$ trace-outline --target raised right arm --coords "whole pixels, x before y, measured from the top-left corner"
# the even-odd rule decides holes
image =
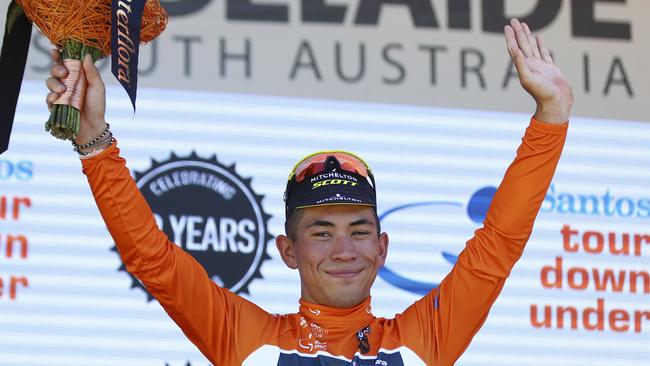
[[[169,240],[164,232],[158,228],[148,204],[136,186],[115,143],[97,156],[82,160],[83,171],[87,176],[92,192],[101,214],[117,246],[119,253],[129,272],[139,279],[186,335],[214,365],[233,365],[239,363],[263,342],[263,337],[278,331],[272,328],[279,326],[275,318],[250,302],[216,285],[210,278],[202,266],[190,255]],[[246,329],[267,330],[250,333]]]
[[[97,154],[82,160],[83,171],[87,176],[95,201],[128,271],[137,277],[188,337],[214,365],[232,365],[239,364],[271,335],[277,333],[281,322],[250,302],[218,286],[211,280],[202,266],[190,255],[169,240],[157,226],[150,208],[132,178],[124,160],[119,154],[118,144],[114,141],[92,147]],[[98,71],[88,57],[84,62],[84,68],[88,81],[85,102],[81,115],[79,134],[76,140],[77,144],[85,144],[101,134],[107,126],[104,119],[105,107],[105,88]],[[68,72],[62,65],[56,64],[51,68],[51,76],[46,83],[51,92],[47,98],[48,107],[66,88],[59,80]],[[53,55],[54,62],[58,62],[58,55]],[[245,329],[258,329],[247,333]]]

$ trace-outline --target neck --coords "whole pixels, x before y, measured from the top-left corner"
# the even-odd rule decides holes
[[[369,297],[360,303],[352,307],[346,308],[337,308],[313,303],[300,299],[300,313],[305,320],[311,324],[315,324],[319,327],[322,327],[329,335],[335,335],[338,333],[349,333],[351,329],[358,330],[368,325],[374,317],[371,312],[371,305],[370,307],[371,298]]]

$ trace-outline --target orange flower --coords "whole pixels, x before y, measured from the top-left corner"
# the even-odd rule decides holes
[[[27,16],[37,27],[59,50],[63,50],[63,42],[70,40],[77,41],[84,45],[93,47],[101,51],[103,57],[111,53],[110,45],[111,33],[111,0],[16,0]],[[140,38],[142,42],[148,42],[155,38],[165,29],[168,19],[167,13],[160,4],[159,0],[148,0],[145,5],[142,18]]]

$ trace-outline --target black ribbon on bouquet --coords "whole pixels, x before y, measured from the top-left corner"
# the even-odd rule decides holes
[[[6,151],[8,147],[18,99],[23,78],[30,41],[32,28],[32,25],[25,14],[22,9],[15,1],[11,1],[8,8],[2,47],[0,51],[0,154]]]
[[[112,72],[128,94],[135,112],[135,106],[137,94],[137,77],[140,37],[141,23],[142,16],[146,0],[112,0],[111,52],[112,62]]]

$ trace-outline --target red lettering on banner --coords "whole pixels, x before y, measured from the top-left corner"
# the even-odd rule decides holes
[[[601,331],[604,330],[604,299],[598,298],[596,308],[587,307],[583,313],[583,323],[586,330],[597,330]],[[597,316],[595,323],[592,323],[593,315]]]
[[[0,251],[0,258],[2,258],[2,254],[4,254],[4,258],[10,259],[14,258],[18,256],[22,259],[26,259],[28,256],[28,249],[29,245],[27,237],[23,235],[4,235],[0,234],[0,250],[1,250],[3,243],[5,247],[4,252]],[[17,245],[20,248],[16,248]]]
[[[597,271],[593,271],[594,282],[596,290],[601,291],[607,291],[607,283],[613,292],[622,292],[625,280],[625,271],[619,271],[617,280],[614,273],[611,269],[607,269],[602,272],[602,278],[601,273]],[[632,273],[630,273],[630,278],[632,277]],[[632,281],[629,282],[632,283]]]
[[[639,277],[643,279],[643,288],[642,292],[646,294],[650,294],[650,274],[645,271],[630,271],[630,293],[637,293],[637,282]]]
[[[27,238],[23,235],[8,235],[6,240],[5,247],[5,254],[6,258],[12,258],[14,253],[14,246],[15,242],[18,242],[20,246],[20,257],[24,259],[28,257],[28,242]],[[0,234],[0,240],[2,237]]]
[[[577,252],[579,249],[579,244],[575,243],[573,244],[571,243],[571,239],[574,234],[578,234],[578,230],[571,230],[569,226],[570,225],[564,225],[561,231],[561,232],[563,236],[563,246],[565,251],[570,252]]]
[[[548,265],[543,267],[541,273],[541,282],[543,287],[548,288],[562,288],[562,257],[557,256],[556,259],[556,263],[555,267],[549,266]],[[548,278],[551,273],[553,274],[553,282]]]
[[[630,241],[630,234],[623,234],[621,239],[622,245],[619,250],[616,245],[616,237],[615,233],[609,233],[608,237],[608,241],[611,254],[616,255],[625,255],[630,253],[629,245]]]
[[[616,308],[608,310],[605,303],[605,299],[598,298],[594,307],[587,307],[583,309],[579,309],[574,306],[560,306],[544,305],[543,315],[539,314],[539,306],[534,304],[530,306],[530,317],[531,325],[536,328],[550,328],[565,329],[565,323],[569,323],[568,329],[574,330],[581,329],[600,332],[608,330],[616,332],[626,332],[631,331],[631,326],[630,321],[633,322],[635,333],[641,333],[646,322],[650,320],[650,310],[637,310],[631,311]]]
[[[640,235],[642,234],[635,234],[635,242],[634,244],[635,252],[634,252],[636,256],[641,256],[641,249],[643,244],[649,244],[650,247],[650,235],[648,234]]]
[[[580,308],[574,305],[530,305],[530,323],[535,328],[549,328],[594,331],[632,332],[639,333],[643,332],[643,325],[650,320],[650,309],[607,309],[605,297],[596,298],[595,306]],[[650,272],[643,270],[600,268],[587,268],[580,266],[568,265],[562,256],[556,256],[554,263],[542,267],[540,273],[540,283],[544,289],[585,291],[590,290],[601,293],[621,293],[625,292],[646,296],[650,294]],[[584,258],[584,256],[574,256],[575,253],[584,253],[590,255],[603,255],[637,257],[645,255],[650,248],[650,234],[605,232],[594,230],[578,230],[565,223],[560,230],[563,249],[571,260]]]
[[[635,311],[635,332],[640,333],[642,329],[642,327],[641,329],[642,319],[649,320],[650,320],[650,311],[642,311],[644,312],[639,311]]]
[[[569,312],[570,317],[571,329],[577,329],[578,325],[578,320],[577,322],[578,315],[577,308],[569,306],[567,307],[559,306],[557,309],[557,327],[561,329],[564,327],[564,314]]]
[[[598,254],[603,252],[604,244],[604,238],[602,234],[598,232],[594,231],[586,231],[583,236],[583,247],[587,253],[591,253]]]
[[[28,287],[29,285],[28,279],[24,276],[10,276],[9,281],[9,300],[15,300],[17,296],[18,291],[18,287],[21,286],[24,288]],[[0,298],[2,298],[5,291],[3,279],[0,276]]]
[[[22,285],[24,287],[28,287],[28,282],[27,278],[23,276],[19,277],[11,276],[10,281],[10,299],[15,300],[17,291],[18,284]]]
[[[578,230],[572,229],[569,225],[565,224],[560,231],[563,239],[563,247],[566,252],[575,253],[581,249],[585,252],[591,254],[601,254],[605,252],[614,255],[639,256],[643,256],[643,250],[650,250],[650,234],[633,233],[622,233],[618,235],[614,232],[604,233],[592,230],[583,232],[582,235]],[[630,248],[631,238],[634,238],[633,243],[633,248]],[[574,237],[580,240],[575,243]]]
[[[628,331],[629,327],[629,314],[625,310],[619,309],[615,309],[610,312],[609,317],[609,325],[612,330],[622,332]],[[617,324],[617,322],[622,322],[625,324],[621,325]]]
[[[552,327],[552,309],[548,305],[544,307],[544,319],[541,323],[538,319],[538,313],[537,315],[538,310],[537,305],[531,305],[530,317],[531,323],[534,327],[541,328],[541,327],[548,328]]]
[[[18,220],[20,216],[21,210],[21,205],[27,207],[27,208],[31,207],[31,202],[30,198],[26,197],[12,197],[12,199],[6,196],[0,196],[0,220],[8,220],[8,213],[11,209],[11,216],[13,220]]]
[[[569,269],[568,274],[568,281],[569,287],[573,289],[582,290],[586,289],[589,284],[589,273],[583,268],[578,267]],[[576,279],[576,273],[580,275],[579,279],[580,277],[579,283]]]
[[[570,267],[565,271],[563,264],[563,258],[559,256],[555,260],[555,265],[547,265],[542,268],[540,274],[540,280],[543,287],[546,288],[563,289],[565,283],[564,278],[566,272],[566,283],[568,288],[581,291],[588,289],[593,283],[593,289],[601,292],[610,291],[619,293],[624,291],[626,279],[628,279],[630,293],[638,293],[640,287],[643,294],[650,294],[650,275],[647,271],[627,270],[623,270],[615,271],[609,268],[602,269],[596,268],[587,269],[582,267]]]
[[[28,258],[29,250],[29,245],[27,235],[17,234],[8,234],[0,232],[0,260],[24,260]],[[0,195],[0,221],[7,220],[18,221],[27,208],[31,208],[32,202],[30,198],[25,196],[20,197],[16,196]],[[26,276],[7,275],[3,273],[4,278],[0,277],[0,300],[3,296],[12,301],[16,300],[20,288],[26,288],[30,285]]]

